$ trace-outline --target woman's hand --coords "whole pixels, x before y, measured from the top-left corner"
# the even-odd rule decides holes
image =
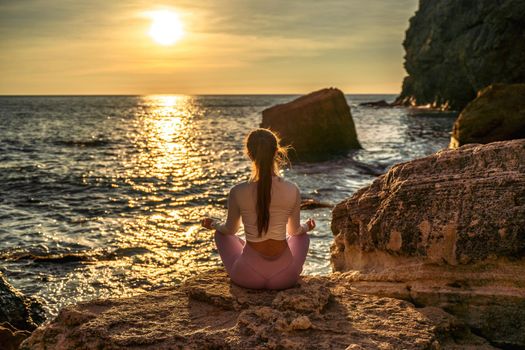
[[[311,218],[310,218],[306,221],[306,225],[308,226],[308,231],[309,231],[313,230],[316,226],[315,220]]]
[[[212,218],[205,218],[201,220],[201,224],[204,228],[209,229],[213,229],[212,225],[214,221]]]

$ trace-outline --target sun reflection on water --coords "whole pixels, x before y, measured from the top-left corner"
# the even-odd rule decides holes
[[[195,138],[199,133],[194,120],[200,116],[194,112],[194,96],[145,96],[141,102],[143,106],[134,117],[134,133],[130,135],[136,151],[126,164],[128,184],[141,196],[142,214],[123,219],[119,246],[146,247],[151,253],[140,255],[144,261],[140,264],[134,264],[134,270],[154,282],[169,280],[169,275],[188,276],[200,266],[214,266],[218,264],[218,260],[212,256],[213,247],[208,232],[201,228],[198,223],[203,211],[197,207],[188,207],[187,203],[204,195],[192,190],[192,186],[206,178],[205,169],[205,152]],[[151,261],[155,267],[149,272],[150,265],[146,261]],[[143,205],[150,202],[151,206]]]

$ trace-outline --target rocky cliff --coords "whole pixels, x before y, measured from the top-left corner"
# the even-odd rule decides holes
[[[525,139],[482,145],[467,145],[455,150],[444,150],[428,157],[396,165],[371,185],[358,191],[355,195],[336,206],[333,211],[332,230],[335,236],[332,252],[332,264],[335,271],[352,271],[345,274],[354,280],[354,287],[365,292],[411,300],[417,305],[438,306],[460,318],[477,332],[499,346],[525,347]]]
[[[358,141],[355,126],[351,114],[350,108],[347,103],[344,95],[340,90],[333,88],[320,90],[301,97],[288,103],[277,105],[263,111],[261,127],[270,129],[277,132],[282,139],[282,143],[294,147],[289,153],[290,159],[302,161],[314,161],[326,159],[335,155],[346,154],[348,150],[361,147]]]
[[[471,334],[465,326],[451,315],[436,308],[426,308],[418,309],[408,302],[391,298],[373,296],[357,292],[341,276],[323,277],[304,277],[296,287],[284,291],[250,290],[233,285],[225,273],[220,271],[211,271],[189,279],[180,286],[162,289],[130,298],[92,301],[63,309],[54,321],[37,329],[22,345],[22,349],[209,349],[357,349],[493,349],[486,341]]]
[[[521,0],[420,0],[418,12],[411,18],[403,45],[406,52],[404,65],[408,74],[403,83],[402,91],[397,100],[397,104],[414,105],[430,105],[437,108],[461,110],[468,102],[475,98],[478,91],[493,83],[525,83],[525,2]]]

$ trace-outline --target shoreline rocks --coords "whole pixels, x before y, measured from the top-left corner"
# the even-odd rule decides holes
[[[31,333],[28,331],[23,330],[19,330],[14,327],[10,324],[6,322],[2,322],[4,323],[0,323],[0,345],[2,350],[18,350],[20,345],[25,339],[29,337]]]
[[[525,48],[525,3],[520,0],[505,0],[501,1],[485,0],[470,1],[466,0],[420,0],[418,10],[411,19],[403,44],[406,53],[404,66],[408,76],[404,79],[401,93],[395,103],[399,105],[416,106],[424,105],[440,109],[460,110],[476,97],[476,93],[492,83],[525,83],[525,64],[523,64],[523,54]]]
[[[45,315],[41,304],[36,298],[24,296],[21,292],[15,289],[0,273],[0,348],[3,350],[15,350],[19,348],[20,343],[30,335],[30,331],[32,331],[45,321]]]
[[[335,271],[350,271],[355,287],[363,291],[412,301],[419,306],[437,306],[456,316],[493,343],[505,346],[525,347],[525,139],[479,145],[467,145],[455,150],[444,150],[427,157],[396,165],[369,186],[360,190],[350,198],[336,205],[333,211],[332,230],[335,237],[332,247],[331,263]]]
[[[362,148],[358,140],[355,127],[350,110],[344,95],[340,90],[333,88],[316,91],[298,98],[288,103],[277,105],[263,111],[261,127],[270,129],[278,133],[282,140],[282,145],[290,145],[294,148],[289,151],[290,159],[298,161],[317,161],[327,159],[335,155],[344,155],[351,149],[357,149]]]
[[[525,138],[525,84],[495,84],[481,90],[477,97],[466,106],[454,123],[450,145],[450,148],[456,148],[462,145],[470,143],[482,143],[484,144],[497,141]]]
[[[151,348],[160,349],[177,348],[194,349],[213,348],[246,349],[418,349],[458,348],[459,344],[478,349],[493,349],[486,341],[470,333],[461,322],[442,310],[430,308],[418,309],[408,302],[391,298],[373,296],[358,292],[340,276],[304,276],[296,287],[282,291],[252,290],[241,288],[231,283],[224,271],[207,271],[189,279],[180,286],[166,288],[129,298],[91,301],[64,308],[55,320],[39,328],[22,344],[21,349],[132,349]]]
[[[27,297],[13,287],[0,272],[0,323],[7,322],[13,327],[19,330],[26,330],[31,331],[41,324],[45,321],[45,315],[41,302],[34,297]]]

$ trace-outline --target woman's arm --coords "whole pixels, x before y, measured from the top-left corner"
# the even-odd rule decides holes
[[[306,223],[301,225],[300,220],[300,215],[301,195],[299,189],[297,189],[296,194],[296,200],[290,216],[289,216],[287,224],[287,233],[290,235],[298,235],[303,234],[309,231],[310,227]]]
[[[228,211],[226,223],[222,224],[218,222],[214,222],[211,227],[226,235],[233,235],[239,230],[240,226],[241,217],[240,212],[240,208],[236,199],[235,194],[234,188],[232,188],[229,193],[227,203]]]

